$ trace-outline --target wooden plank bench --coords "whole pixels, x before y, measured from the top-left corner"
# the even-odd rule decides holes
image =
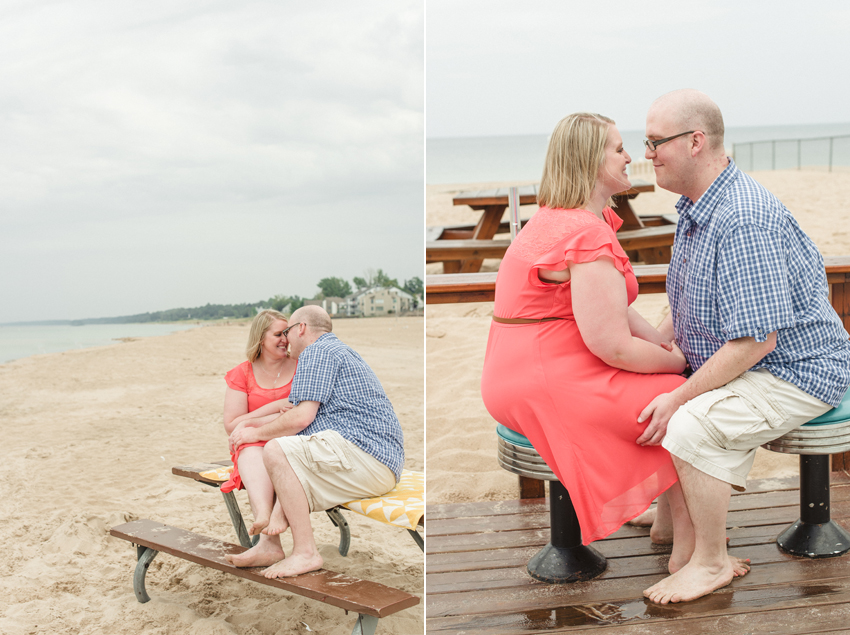
[[[216,488],[220,488],[221,482],[204,476],[203,473],[233,465],[229,459],[210,463],[202,463],[186,466],[176,466],[172,468],[172,473],[178,476],[185,477]],[[249,536],[234,491],[229,492],[221,492],[235,531],[241,545],[246,548],[250,548],[260,537],[255,535],[253,539]],[[331,521],[340,531],[340,541],[338,549],[341,556],[347,556],[350,545],[350,530],[347,520],[341,512],[344,507],[338,506],[325,511]],[[419,531],[412,529],[406,529],[420,549],[424,551],[424,541]],[[420,521],[417,529],[424,529],[424,516]]]
[[[111,528],[110,535],[128,541],[137,546],[137,561],[133,581],[135,595],[139,602],[144,603],[150,600],[144,583],[149,565],[160,551],[191,562],[312,599],[358,614],[352,635],[374,635],[379,619],[418,604],[420,599],[401,590],[324,569],[293,577],[268,579],[262,575],[263,567],[237,568],[226,561],[225,555],[241,553],[246,548],[146,519],[141,519]]]
[[[669,263],[671,250],[677,226],[668,224],[660,224],[639,229],[620,231],[616,235],[625,252],[634,252],[636,258],[648,264]],[[459,262],[469,259],[502,258],[510,244],[510,239],[477,240],[473,239],[454,240],[435,240],[426,242],[426,263],[439,262],[447,263],[455,261]],[[449,270],[457,267],[449,266]]]

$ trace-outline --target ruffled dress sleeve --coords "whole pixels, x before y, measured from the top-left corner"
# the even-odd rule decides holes
[[[225,378],[227,386],[234,390],[245,393],[249,392],[246,367],[250,362],[246,361],[226,373]]]

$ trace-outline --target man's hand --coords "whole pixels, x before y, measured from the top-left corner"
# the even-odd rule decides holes
[[[636,441],[640,445],[660,445],[665,435],[669,420],[681,404],[674,393],[662,393],[650,402],[638,417],[638,424],[650,419],[646,429]]]
[[[231,453],[235,452],[238,447],[242,445],[259,441],[258,428],[248,427],[241,424],[230,434],[229,441],[230,449]]]

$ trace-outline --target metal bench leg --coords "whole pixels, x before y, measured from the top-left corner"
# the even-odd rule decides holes
[[[340,533],[340,537],[339,552],[343,557],[347,556],[350,545],[350,529],[346,519],[345,518],[338,507],[336,507],[325,511],[335,526],[339,527]]]
[[[232,490],[231,492],[222,492],[227,509],[238,538],[241,545],[247,549],[251,548],[258,540],[260,536],[255,536],[253,542],[249,535],[234,493]]]
[[[551,583],[566,583],[591,579],[602,573],[607,567],[607,559],[592,547],[582,545],[580,526],[568,492],[559,481],[550,481],[550,542],[530,560],[527,566],[528,573],[535,579]]]
[[[795,555],[813,558],[822,558],[839,556],[850,551],[850,534],[830,518],[830,504],[829,455],[800,455],[800,499],[801,517],[778,537],[776,542],[782,550]]]
[[[421,535],[416,530],[407,529],[407,530],[413,538],[416,543],[423,552],[424,550],[424,541]]]
[[[133,582],[134,592],[137,599],[140,603],[144,603],[149,602],[150,598],[146,591],[145,584],[145,578],[149,565],[159,552],[150,548],[141,546],[137,546],[137,555],[138,561],[134,573]]]
[[[358,614],[358,618],[351,635],[374,635],[378,624],[378,618],[370,615]]]

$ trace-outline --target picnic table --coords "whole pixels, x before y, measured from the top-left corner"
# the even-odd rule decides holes
[[[466,205],[474,210],[482,212],[476,224],[439,227],[428,227],[426,240],[431,248],[431,261],[436,261],[436,241],[455,240],[478,241],[491,241],[496,234],[508,232],[508,223],[501,220],[508,205],[509,187],[495,189],[465,192],[453,197],[452,201],[455,206]],[[641,230],[648,226],[675,225],[676,216],[640,217],[636,215],[629,201],[642,192],[654,192],[655,185],[645,181],[635,180],[631,188],[615,195],[616,212],[624,220],[620,231]],[[479,271],[484,257],[468,257],[461,245],[447,245],[439,260],[443,262],[443,273],[470,273]],[[651,264],[669,261],[669,246],[672,242],[672,227],[660,232],[670,235],[662,239],[662,244],[629,255],[634,258]],[[518,187],[519,205],[536,204],[539,184]],[[481,243],[480,248],[498,254],[499,246],[492,243]],[[448,252],[456,252],[454,257]]]

